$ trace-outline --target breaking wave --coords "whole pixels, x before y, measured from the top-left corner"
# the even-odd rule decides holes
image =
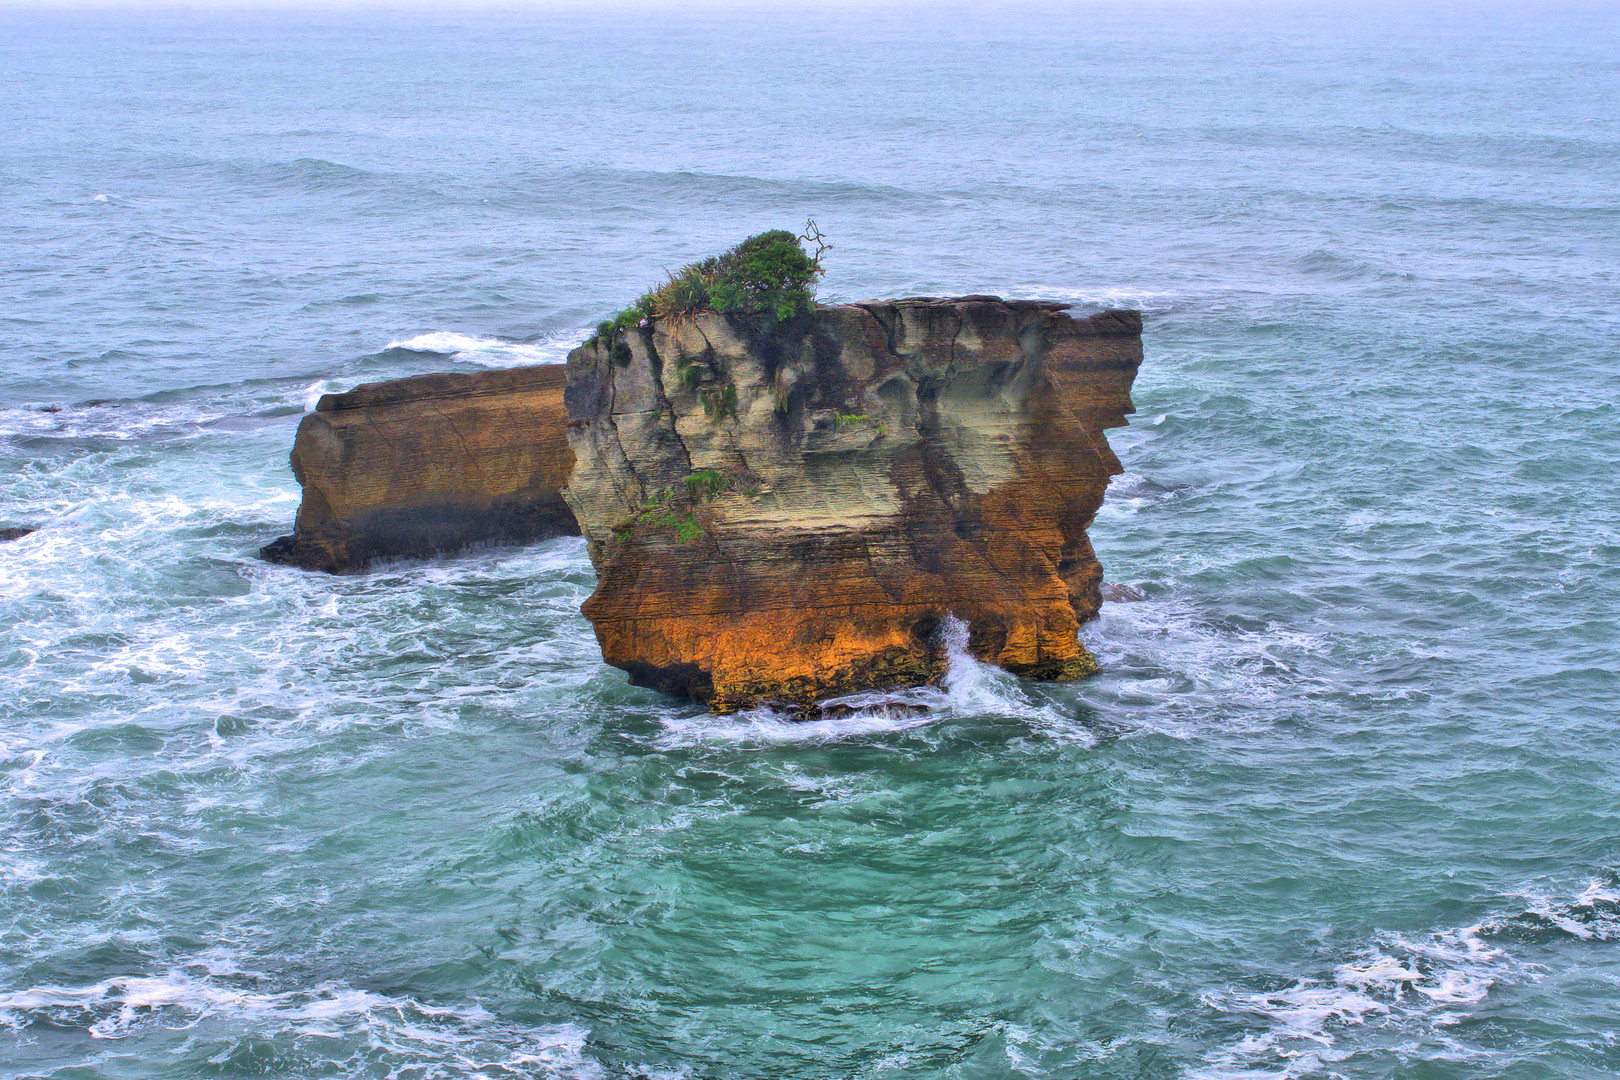
[[[496,338],[477,337],[453,332],[431,332],[389,342],[386,348],[447,356],[459,362],[491,368],[563,363],[568,353],[590,335],[590,330],[582,328],[553,334],[534,342],[509,341]]]
[[[1425,936],[1387,935],[1360,956],[1337,966],[1329,975],[1301,979],[1284,988],[1254,992],[1235,991],[1207,992],[1200,997],[1206,1007],[1258,1029],[1213,1055],[1193,1076],[1207,1080],[1283,1080],[1312,1075],[1362,1049],[1351,1035],[1359,1029],[1386,1027],[1408,1037],[1421,1030],[1437,1037],[1462,1020],[1499,985],[1539,981],[1544,969],[1513,952],[1513,943],[1543,943],[1558,938],[1605,942],[1620,937],[1620,878],[1612,872],[1591,881],[1574,900],[1522,892],[1526,905],[1520,912],[1493,916],[1469,926],[1439,931]]]
[[[216,1057],[239,1060],[244,1055],[271,1059],[294,1072],[340,1068],[352,1074],[458,1077],[513,1075],[593,1080],[606,1074],[584,1051],[589,1031],[573,1023],[529,1026],[506,1021],[475,1004],[438,1006],[409,997],[380,994],[337,981],[281,992],[265,988],[266,976],[238,968],[231,959],[214,953],[159,974],[115,977],[82,987],[47,986],[0,994],[0,1023],[19,1033],[35,1025],[82,1030],[95,1040],[118,1040],[141,1034],[152,1040],[170,1032],[184,1032],[206,1047],[217,1044]]]
[[[845,695],[819,702],[820,717],[806,720],[765,706],[729,715],[667,715],[661,718],[665,730],[658,744],[664,748],[712,743],[757,746],[780,744],[823,744],[909,732],[955,719],[992,718],[1019,722],[1052,737],[1090,745],[1096,737],[1054,705],[1037,700],[1038,690],[1010,674],[973,658],[967,651],[968,626],[953,615],[942,624],[941,635],[948,665],[940,685]]]

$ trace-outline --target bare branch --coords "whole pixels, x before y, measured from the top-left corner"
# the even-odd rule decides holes
[[[816,224],[813,218],[807,219],[805,232],[798,238],[804,242],[816,245],[816,250],[811,260],[819,270],[823,255],[833,247],[826,241],[824,235]]]

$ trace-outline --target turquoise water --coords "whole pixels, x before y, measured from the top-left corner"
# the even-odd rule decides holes
[[[842,1078],[1606,1077],[1620,1071],[1620,759],[1616,739],[1620,433],[1620,25],[1603,10],[1136,7],[1043,10],[83,13],[0,13],[0,523],[42,527],[0,552],[0,1075],[61,1078],[216,1076]],[[338,579],[267,566],[253,552],[288,527],[299,496],[285,460],[299,416],[319,392],[416,372],[557,360],[597,319],[682,262],[812,215],[833,240],[824,298],[986,291],[1144,309],[1146,354],[1132,427],[1113,435],[1125,467],[1091,533],[1111,579],[1145,592],[1082,630],[1106,674],[1078,687],[1031,686],[959,657],[922,714],[869,712],[801,726],[764,712],[720,718],[624,683],[577,612],[593,578],[578,540],[493,550]]]

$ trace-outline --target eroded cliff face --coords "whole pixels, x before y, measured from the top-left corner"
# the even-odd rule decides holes
[[[562,366],[541,366],[466,374],[435,374],[364,385],[344,394],[325,395],[300,424],[290,460],[304,491],[293,535],[280,538],[260,551],[267,560],[334,572],[357,571],[378,558],[423,557],[481,543],[522,542],[580,533],[572,512],[560,494],[575,464],[568,443]]]
[[[1059,305],[965,297],[822,306],[792,330],[763,335],[718,314],[659,321],[628,333],[629,360],[598,342],[573,351],[567,366],[568,437],[577,462],[565,494],[587,539],[599,581],[583,610],[595,627],[605,658],[639,684],[693,695],[723,710],[770,702],[799,707],[840,693],[933,682],[946,666],[939,627],[951,614],[967,622],[974,656],[1035,679],[1075,679],[1096,670],[1075,632],[1100,606],[1101,569],[1085,533],[1119,464],[1103,436],[1132,410],[1128,392],[1141,359],[1140,316],[1117,311],[1074,320]]]

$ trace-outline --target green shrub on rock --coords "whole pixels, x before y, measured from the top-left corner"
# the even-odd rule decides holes
[[[716,312],[763,316],[776,322],[787,322],[809,312],[813,297],[813,282],[821,274],[820,265],[803,251],[796,236],[783,230],[774,230],[749,238],[721,258],[722,267],[717,279],[709,289],[711,304]]]
[[[694,499],[711,498],[728,487],[729,479],[725,474],[713,469],[704,469],[692,473],[685,478],[683,483],[689,496]]]
[[[801,237],[784,230],[771,230],[748,238],[724,253],[681,268],[658,287],[642,295],[634,304],[597,326],[597,338],[611,345],[619,336],[653,318],[682,318],[707,310],[762,322],[767,326],[785,323],[812,310],[815,283],[823,272],[820,260],[829,247],[812,219]],[[816,244],[815,255],[807,254],[800,242]]]

